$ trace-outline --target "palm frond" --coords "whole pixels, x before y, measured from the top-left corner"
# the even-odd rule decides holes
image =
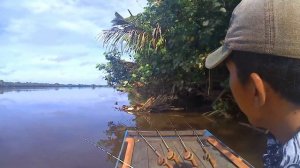
[[[161,28],[159,24],[157,24],[155,28],[153,30],[152,35],[134,24],[133,21],[129,21],[127,20],[118,13],[116,11],[115,16],[116,17],[112,20],[113,26],[112,28],[108,30],[104,30],[102,35],[101,38],[103,41],[104,47],[105,45],[108,50],[112,50],[117,47],[121,48],[121,51],[131,52],[132,51],[136,52],[137,51],[144,49],[149,46],[150,46],[157,49],[157,44],[158,40],[162,38],[161,33]],[[148,44],[150,43],[153,45],[145,45]]]

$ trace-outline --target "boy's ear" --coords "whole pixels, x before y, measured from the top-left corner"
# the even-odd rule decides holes
[[[252,82],[254,89],[253,87],[254,91],[254,100],[256,104],[257,102],[257,105],[261,106],[265,104],[266,100],[266,93],[265,84],[261,77],[256,73],[251,73],[250,75],[250,79]]]

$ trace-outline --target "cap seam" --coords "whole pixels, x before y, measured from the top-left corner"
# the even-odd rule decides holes
[[[272,30],[271,21],[272,15],[271,17],[272,9],[271,4],[272,0],[266,0],[265,3],[265,20],[264,18],[265,22],[265,52],[267,53],[271,53],[272,37]]]
[[[272,0],[270,0],[270,12],[271,10],[270,14],[271,12],[270,19],[270,32],[271,30],[270,39],[271,39],[270,42],[270,51],[271,49],[270,53],[272,52],[275,46],[275,32],[274,27],[275,29],[274,14],[274,1]]]
[[[265,45],[264,43],[265,47],[265,51],[268,52],[268,44],[267,46],[268,42],[268,39],[267,41],[268,37],[268,30],[267,32],[268,28],[267,25],[268,21],[267,17],[268,19],[268,1],[265,1],[265,5],[264,3],[265,9],[265,13],[264,11],[265,15],[264,21],[265,31]]]

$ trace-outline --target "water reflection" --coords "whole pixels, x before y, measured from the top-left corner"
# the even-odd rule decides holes
[[[121,106],[128,103],[128,98],[126,94],[119,93],[110,88],[96,88],[70,89],[64,88],[59,90],[47,89],[8,91],[3,91],[0,95],[0,167],[10,168],[15,167],[32,168],[36,167],[40,168],[61,167],[67,168],[80,167],[87,167],[91,168],[95,167],[114,167],[116,160],[110,157],[105,153],[83,140],[86,138],[105,147],[109,151],[117,157],[121,146],[125,129],[136,128],[146,130],[153,130],[156,128],[160,130],[169,130],[174,128],[168,122],[168,118],[171,118],[175,126],[179,130],[189,129],[185,121],[192,125],[195,129],[208,129],[226,144],[255,166],[262,167],[261,162],[261,154],[264,149],[264,136],[254,131],[231,122],[207,119],[196,113],[167,113],[147,114],[139,113],[132,115],[119,111],[115,109],[117,101],[117,106]]]
[[[93,89],[93,90],[98,88],[96,87],[8,87],[4,88],[0,88],[0,94],[3,94],[7,92],[28,92],[40,90],[52,90],[69,89]]]
[[[110,88],[99,88],[94,90],[89,88],[79,89],[69,89],[65,88],[60,90],[47,89],[29,90],[17,92],[13,91],[4,92],[0,97],[0,167],[10,168],[13,167],[22,167],[29,168],[40,167],[44,168],[57,167],[71,168],[76,167],[88,167],[92,168],[101,166],[106,167],[113,167],[114,163],[106,160],[106,154],[84,141],[85,137],[96,143],[100,139],[106,138],[105,132],[107,129],[106,124],[110,121],[116,121],[121,119],[130,119],[134,117],[114,109],[114,104],[117,100],[121,105],[128,103],[127,94],[121,94]]]
[[[104,149],[111,151],[111,152],[114,156],[118,156],[120,148],[120,145],[121,147],[123,141],[123,137],[125,132],[128,127],[125,125],[118,122],[119,123],[113,123],[115,122],[111,121],[107,123],[108,128],[105,132],[106,137],[104,139],[100,139],[98,143],[102,146],[106,148]],[[113,163],[117,162],[116,161],[116,160],[108,155],[107,156],[107,160],[108,160]]]

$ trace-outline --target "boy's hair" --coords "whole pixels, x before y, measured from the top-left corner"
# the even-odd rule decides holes
[[[287,100],[295,104],[300,105],[300,59],[296,59],[265,54],[261,54],[241,51],[233,51],[228,58],[236,65],[238,78],[241,83],[245,85],[248,80],[251,73],[254,72],[260,75],[261,78],[270,85],[271,88],[281,96]]]

